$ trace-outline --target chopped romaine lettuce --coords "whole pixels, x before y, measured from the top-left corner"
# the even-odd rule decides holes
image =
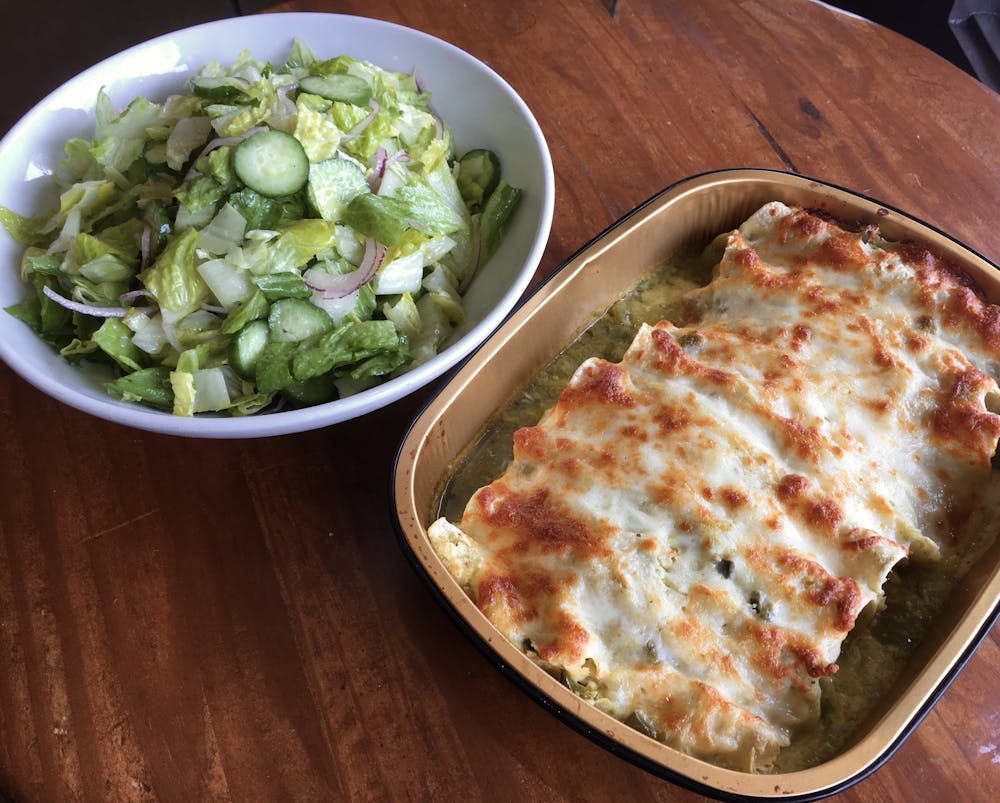
[[[103,90],[96,96],[94,139],[69,139],[60,167],[58,207],[30,217],[0,206],[0,223],[25,250],[17,268],[28,289],[24,301],[6,308],[72,363],[96,359],[114,367],[121,376],[106,385],[111,396],[187,416],[200,414],[249,415],[283,404],[316,404],[361,391],[434,357],[465,318],[462,295],[476,271],[497,246],[520,193],[499,180],[499,161],[486,150],[499,182],[467,201],[455,178],[461,167],[447,126],[436,117],[414,77],[344,55],[319,60],[304,41],[295,41],[283,66],[265,63],[243,50],[232,64],[209,63],[189,79],[186,90],[159,103],[139,96],[120,110]],[[267,128],[293,136],[309,161],[301,190],[272,198],[247,185],[243,162],[234,170],[234,156],[241,141]],[[107,307],[122,307],[122,317],[108,316]]]
[[[195,310],[209,298],[209,289],[197,270],[198,260],[195,250],[199,237],[196,229],[187,229],[172,239],[153,265],[140,275],[145,288],[156,300],[161,310],[169,311],[179,318]]]
[[[166,366],[157,366],[143,369],[125,375],[107,385],[108,392],[119,399],[143,403],[162,409],[171,410],[174,404],[174,396],[170,379],[171,370]]]

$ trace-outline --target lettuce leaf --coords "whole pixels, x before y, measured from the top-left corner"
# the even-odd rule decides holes
[[[243,188],[229,195],[226,200],[246,221],[246,231],[263,229],[268,230],[276,229],[284,224],[302,218],[304,211],[304,205],[301,199],[295,197],[274,199],[263,196],[248,188]]]
[[[107,392],[116,398],[126,401],[143,403],[164,410],[172,410],[174,403],[174,393],[171,386],[170,378],[171,370],[165,366],[156,366],[135,371],[105,385]]]
[[[46,234],[45,227],[50,218],[47,214],[34,217],[23,216],[6,207],[0,206],[0,222],[12,238],[21,245],[30,246],[42,246],[47,245],[51,237]]]
[[[199,237],[198,230],[189,229],[172,238],[151,267],[141,273],[140,277],[147,290],[153,294],[162,310],[166,310],[178,318],[191,313],[209,298],[209,289],[197,270],[197,258],[195,252]]]
[[[97,125],[95,133],[95,142],[91,149],[92,157],[111,175],[123,173],[143,154],[147,138],[147,129],[163,125],[168,121],[161,107],[141,96],[134,99],[120,115],[114,115],[111,100],[102,88],[99,94],[97,105]]]
[[[468,224],[461,214],[448,203],[441,195],[426,183],[414,178],[396,192],[396,197],[407,205],[410,217],[418,222],[420,231],[428,235],[450,234],[465,228]]]
[[[192,213],[198,213],[210,207],[214,209],[226,194],[226,188],[221,185],[213,178],[209,176],[200,176],[181,185],[174,190],[173,194],[183,207]]]
[[[304,102],[304,97],[300,96],[297,105],[298,112],[294,135],[302,145],[308,157],[311,162],[319,162],[335,157],[338,153],[343,132],[332,117],[312,109],[308,103]]]
[[[181,170],[196,149],[204,145],[207,141],[212,130],[211,120],[206,116],[194,116],[180,118],[172,129],[166,141],[166,163],[173,170]]]
[[[194,416],[194,410],[196,393],[193,372],[176,370],[169,373],[169,383],[173,399],[172,414],[179,416]]]
[[[353,198],[345,209],[343,215],[344,223],[362,234],[390,247],[396,246],[410,228],[409,218],[410,208],[407,203],[399,199],[366,193]]]
[[[269,272],[276,273],[300,269],[322,252],[333,248],[335,244],[336,232],[334,224],[321,219],[303,219],[286,224],[280,230],[279,236],[269,247]]]
[[[304,68],[309,68],[316,62],[316,58],[308,44],[296,36],[293,41],[292,47],[286,60],[285,67],[288,70],[294,70]]]
[[[119,318],[107,318],[97,331],[92,336],[93,342],[106,354],[128,371],[135,371],[144,367],[145,354],[132,343],[133,332]]]
[[[107,212],[120,198],[121,193],[112,181],[102,180],[78,182],[61,194],[59,210],[51,216],[42,229],[45,233],[60,231],[59,238],[64,244],[60,247],[53,244],[54,250],[66,250],[80,230],[90,230],[94,221]],[[75,222],[71,222],[75,214]]]
[[[383,320],[349,321],[333,331],[320,337],[314,342],[301,344],[292,359],[292,376],[300,381],[325,374],[329,371],[358,363],[385,352],[398,352],[406,349],[406,339],[400,337],[391,321]]]
[[[343,149],[364,162],[371,160],[382,141],[393,135],[393,116],[387,111],[382,109],[364,129],[360,135],[348,141],[342,142]],[[340,131],[347,133],[364,121],[371,113],[372,109],[368,107],[359,107],[349,103],[337,101],[333,105],[330,113]]]

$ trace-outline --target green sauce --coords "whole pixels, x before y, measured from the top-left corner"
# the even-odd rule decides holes
[[[780,753],[774,772],[790,772],[815,766],[836,756],[849,744],[877,708],[886,701],[914,654],[945,608],[957,584],[992,541],[994,527],[981,527],[982,534],[931,564],[903,561],[891,573],[885,587],[885,605],[878,613],[863,612],[838,657],[839,672],[822,680],[821,718],[814,726],[793,735],[792,744]],[[615,362],[622,358],[641,324],[667,319],[679,326],[685,325],[682,297],[687,290],[706,284],[718,259],[717,247],[710,246],[702,256],[681,258],[650,273],[583,332],[524,388],[509,405],[491,417],[478,439],[458,457],[439,495],[438,513],[457,523],[472,493],[502,475],[512,456],[512,434],[520,427],[535,424],[554,403],[581,362],[594,355]]]

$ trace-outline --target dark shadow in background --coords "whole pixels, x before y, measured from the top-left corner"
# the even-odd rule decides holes
[[[953,0],[923,0],[919,3],[912,0],[827,0],[828,4],[874,21],[911,39],[935,52],[970,74],[976,76],[973,66],[948,23],[953,4]],[[972,5],[979,5],[976,0],[972,0]]]

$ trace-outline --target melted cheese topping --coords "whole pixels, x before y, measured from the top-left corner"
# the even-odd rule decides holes
[[[932,561],[982,524],[985,496],[997,496],[990,465],[1000,434],[999,397],[1000,315],[960,276],[924,249],[881,241],[874,230],[853,234],[814,214],[772,202],[731,235],[713,282],[687,296],[688,324],[643,325],[620,363],[586,360],[543,420],[514,434],[514,458],[504,475],[472,496],[459,527],[441,518],[428,531],[439,555],[481,610],[509,640],[595,705],[682,751],[747,771],[768,767],[796,729],[815,721],[819,713],[820,678],[835,672],[841,644],[864,608],[879,603],[887,574],[902,557]]]

